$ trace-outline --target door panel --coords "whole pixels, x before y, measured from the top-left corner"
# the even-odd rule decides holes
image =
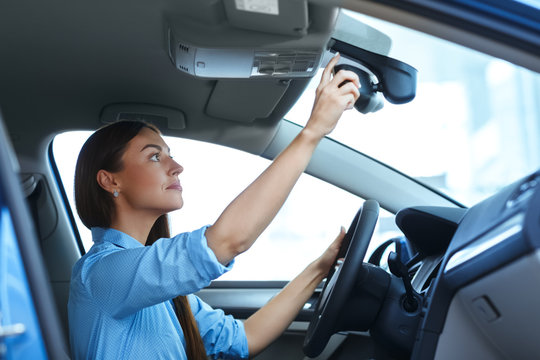
[[[28,286],[9,210],[0,196],[0,291],[1,295],[0,302],[0,341],[4,342],[0,349],[0,359],[26,359],[46,359],[45,349],[36,315],[33,306],[33,301]]]
[[[287,281],[215,281],[207,288],[202,290],[196,294],[204,301],[214,308],[222,309],[226,313],[243,320],[247,318],[263,306],[286,285]],[[319,286],[307,302],[304,308],[290,326],[279,338],[260,354],[255,357],[256,360],[294,359],[307,360],[302,350],[305,335],[311,318],[313,314],[313,309],[323,287]],[[376,353],[376,347],[368,332],[355,332],[353,333],[338,333],[333,335],[324,350],[315,360],[371,359],[375,357],[387,360],[385,353]]]
[[[283,281],[215,281],[208,287],[195,294],[201,298],[201,299],[214,308],[222,309],[225,313],[233,315],[236,319],[246,319],[264,305],[284,287],[289,282]],[[322,288],[318,287],[308,301],[295,320],[298,322],[309,322],[313,312],[312,307],[314,306]]]
[[[30,215],[25,202],[20,184],[16,174],[20,170],[0,117],[0,309],[1,313],[0,324],[0,359],[66,359],[67,355],[66,347],[46,275]]]
[[[195,294],[212,307],[221,309],[227,314],[233,315],[237,319],[246,319],[264,305],[284,287],[288,283],[284,281],[216,281],[209,287]],[[303,359],[304,355],[302,349],[304,339],[313,310],[312,309],[320,292],[320,287],[307,302],[305,308],[301,311],[296,319],[286,331],[272,344],[264,351],[254,358],[258,360],[283,359]]]

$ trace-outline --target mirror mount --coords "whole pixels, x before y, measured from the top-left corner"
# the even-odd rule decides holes
[[[339,52],[342,56],[359,63],[373,73],[379,81],[374,90],[382,93],[387,100],[393,104],[402,104],[407,103],[413,100],[416,94],[417,76],[417,70],[413,67],[401,61],[363,49],[339,40],[332,38],[329,43],[329,47],[332,52]]]

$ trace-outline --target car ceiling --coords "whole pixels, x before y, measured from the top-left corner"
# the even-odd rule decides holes
[[[239,147],[254,153],[261,153],[274,135],[277,124],[302,92],[309,80],[304,78],[285,83],[277,80],[220,80],[195,78],[176,69],[167,54],[166,27],[169,21],[182,23],[194,20],[202,26],[185,37],[192,38],[201,37],[199,30],[228,23],[222,2],[213,0],[179,1],[162,0],[158,1],[48,1],[24,0],[2,4],[0,14],[0,37],[3,49],[0,61],[0,107],[18,153],[25,153],[27,145],[43,140],[50,141],[47,136],[66,129],[92,129],[100,126],[100,114],[106,105],[120,103],[153,104],[180,110],[185,114],[186,128],[180,135]],[[236,121],[208,115],[206,108],[217,82],[233,84],[229,88],[254,86],[252,95],[259,103],[270,102],[266,107],[273,109],[268,116]],[[253,32],[255,38],[276,43],[289,42],[289,46],[308,46],[323,49],[334,26],[337,10],[326,6],[310,5],[310,27],[307,35],[302,38]],[[251,99],[230,96],[227,102],[239,105]],[[287,91],[278,97],[272,95],[272,90],[277,86],[285,87]],[[165,129],[167,134],[174,135],[175,131]],[[191,31],[184,26],[183,31]]]
[[[197,139],[230,146],[270,158],[274,157],[282,148],[273,146],[291,135],[290,130],[283,131],[280,121],[304,90],[310,78],[301,78],[286,82],[274,79],[229,80],[197,78],[177,70],[168,55],[167,30],[170,23],[179,28],[186,39],[212,46],[220,46],[211,29],[232,28],[223,4],[234,0],[210,0],[104,1],[19,0],[0,4],[0,42],[3,46],[0,62],[0,109],[20,161],[44,159],[47,147],[55,134],[67,130],[94,129],[102,125],[100,118],[109,104],[154,105],[181,111],[185,116],[186,128],[181,130],[161,128],[165,134]],[[307,2],[309,18],[307,32],[304,36],[288,36],[272,33],[245,30],[232,37],[231,43],[261,43],[263,47],[325,49],[334,28],[339,6],[424,31],[491,54],[538,71],[538,52],[528,52],[492,41],[480,35],[415,14],[404,6],[393,7],[390,0],[384,2],[352,0],[340,1],[312,0]],[[379,199],[387,208],[396,210],[410,202],[418,205],[425,204],[417,198],[407,200],[391,204],[391,199]],[[381,175],[380,171],[366,167],[364,177]],[[259,107],[269,109],[263,116],[256,111]],[[277,21],[273,26],[277,29],[288,24]],[[219,104],[208,111],[210,101]],[[325,178],[328,172],[321,171],[317,176]],[[360,190],[344,187],[360,195]],[[411,187],[422,187],[410,180]],[[362,33],[353,29],[353,35]]]
[[[204,30],[217,26],[230,27],[224,4],[233,0],[212,0],[104,1],[20,0],[2,4],[0,14],[0,41],[4,47],[0,59],[0,107],[18,154],[23,154],[31,149],[36,142],[48,143],[54,134],[67,129],[93,129],[101,125],[100,116],[105,106],[119,103],[152,104],[180,110],[186,117],[186,129],[179,131],[164,129],[167,134],[200,139],[232,146],[260,155],[274,135],[279,121],[297,99],[307,84],[308,79],[299,79],[286,83],[273,80],[220,80],[195,78],[176,69],[169,58],[166,36],[168,23],[177,23],[188,38],[212,44],[212,33]],[[489,42],[484,38],[407,12],[403,4],[400,10],[389,6],[392,1],[379,2],[351,0],[345,1],[308,1],[309,27],[304,37],[295,37],[251,31],[252,43],[271,44],[277,47],[324,49],[335,25],[338,5],[423,30],[483,50],[526,66],[539,63],[537,55]],[[270,110],[266,114],[256,113],[232,120],[235,116],[215,109],[209,113],[207,107],[218,82],[231,94],[217,102],[231,104],[230,108],[239,108],[253,101]],[[234,95],[236,88],[244,88],[243,97]],[[199,24],[199,28],[182,26],[191,22]],[[279,18],[274,28],[285,27],[287,23],[279,24]],[[274,90],[280,86],[287,88],[284,92]],[[245,98],[245,93],[252,94],[251,100]],[[245,31],[237,37],[247,36]]]

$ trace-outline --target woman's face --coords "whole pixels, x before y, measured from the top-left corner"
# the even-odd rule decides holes
[[[184,169],[170,157],[170,150],[160,135],[147,128],[143,128],[128,144],[125,152],[122,157],[123,169],[114,174],[119,190],[122,207],[127,207],[132,211],[148,212],[158,216],[183,207],[182,190],[178,176]]]

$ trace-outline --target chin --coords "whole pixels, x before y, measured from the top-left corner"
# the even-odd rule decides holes
[[[184,204],[182,200],[180,201],[173,203],[175,204],[171,204],[168,206],[164,207],[166,213],[172,212],[178,210],[180,210],[183,206]]]

